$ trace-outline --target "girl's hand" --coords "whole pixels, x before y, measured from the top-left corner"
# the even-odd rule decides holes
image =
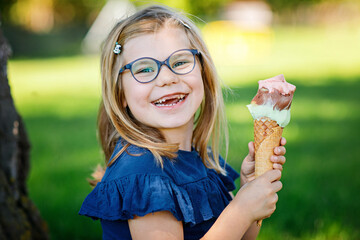
[[[201,240],[220,239],[255,239],[259,232],[260,228],[255,225],[256,220],[267,218],[275,211],[278,198],[277,192],[282,188],[282,183],[279,181],[281,177],[281,170],[270,170],[265,173],[253,181],[248,183],[239,190],[234,198],[222,212],[214,224]]]
[[[246,183],[250,182],[255,179],[255,153],[254,144],[253,142],[249,142],[248,146],[249,150],[249,154],[247,155],[243,161],[241,168],[241,186],[245,185]],[[285,163],[286,159],[284,156],[286,152],[286,150],[284,146],[286,143],[286,139],[282,137],[280,142],[280,146],[275,148],[274,149],[274,154],[270,159],[274,164],[273,163],[273,168],[282,171],[283,169],[283,164]]]
[[[269,217],[275,211],[278,198],[277,192],[282,189],[282,183],[279,181],[281,177],[281,171],[277,169],[268,171],[253,181],[246,184],[241,188],[233,200],[231,204],[236,204],[241,210],[245,217],[252,222]]]

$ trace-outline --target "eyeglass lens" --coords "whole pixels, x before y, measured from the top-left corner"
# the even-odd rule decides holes
[[[153,80],[157,75],[159,70],[159,66],[157,62],[153,59],[149,58],[143,58],[145,59],[140,59],[132,64],[131,71],[136,79],[141,82],[147,82]],[[195,58],[192,52],[188,50],[182,50],[172,54],[169,58],[169,65],[172,71],[177,74],[186,74],[192,71],[194,67]]]

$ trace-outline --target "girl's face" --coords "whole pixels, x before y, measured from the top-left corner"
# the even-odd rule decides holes
[[[125,70],[122,74],[122,79],[123,89],[125,96],[125,103],[130,109],[135,118],[139,121],[149,126],[159,129],[168,140],[168,134],[192,133],[194,121],[194,116],[202,101],[204,96],[204,87],[198,60],[196,60],[195,68],[190,73],[183,75],[178,75],[172,72],[168,67],[163,65],[160,70],[159,74],[153,82],[144,83],[140,83],[135,80],[129,70]],[[174,52],[181,49],[190,49],[190,43],[183,29],[172,27],[164,27],[157,32],[150,34],[145,34],[128,40],[124,45],[123,51],[124,63],[127,64],[141,57],[150,57],[162,61],[166,59]]]

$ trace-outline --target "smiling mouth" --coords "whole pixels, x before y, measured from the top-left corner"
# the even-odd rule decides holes
[[[188,94],[178,94],[176,95],[175,95],[163,97],[153,102],[154,105],[160,107],[166,107],[173,106],[181,102],[186,98]]]

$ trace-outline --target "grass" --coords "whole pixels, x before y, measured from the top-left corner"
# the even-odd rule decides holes
[[[247,142],[252,139],[252,120],[246,106],[254,95],[257,87],[256,81],[281,73],[285,75],[286,79],[297,86],[292,109],[292,119],[284,134],[288,141],[287,148],[287,161],[283,175],[284,188],[279,194],[277,210],[270,219],[264,221],[259,239],[309,239],[318,240],[327,239],[342,240],[359,239],[360,213],[360,179],[358,175],[359,163],[359,143],[360,98],[358,92],[360,85],[360,50],[354,47],[360,40],[360,29],[337,30],[306,28],[276,28],[272,33],[271,48],[267,56],[258,56],[258,61],[240,62],[235,66],[224,64],[218,66],[219,73],[227,84],[232,87],[233,92],[226,95],[226,108],[230,125],[230,149],[228,162],[235,168],[239,169],[243,158],[247,153]],[[13,96],[18,110],[24,119],[32,145],[31,160],[31,171],[28,183],[30,196],[38,207],[43,217],[48,223],[52,239],[101,239],[101,231],[99,223],[77,215],[82,202],[91,189],[86,181],[95,166],[103,160],[96,138],[96,114],[100,96],[98,58],[90,56],[73,57],[38,60],[12,60],[9,64],[9,77]]]

